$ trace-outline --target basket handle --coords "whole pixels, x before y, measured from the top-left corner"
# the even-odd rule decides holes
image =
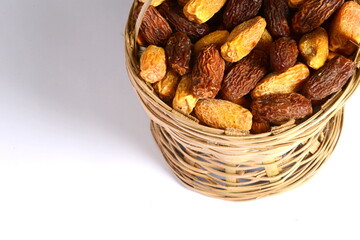
[[[138,17],[135,24],[135,39],[137,39],[142,22],[143,19],[147,10],[150,5],[152,1],[153,0],[147,0],[142,7]]]

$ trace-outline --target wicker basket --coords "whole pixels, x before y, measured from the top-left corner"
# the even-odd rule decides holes
[[[341,132],[343,120],[343,108],[344,104],[357,88],[360,80],[360,71],[358,70],[342,91],[336,94],[323,105],[312,117],[298,125],[290,122],[280,127],[274,127],[271,132],[257,135],[248,135],[232,130],[220,130],[200,125],[192,116],[186,116],[172,109],[158,98],[152,87],[141,79],[139,73],[139,54],[135,39],[136,31],[139,26],[139,20],[136,24],[132,19],[132,12],[139,3],[135,2],[131,11],[125,34],[126,64],[130,80],[145,110],[151,119],[151,131],[168,164],[176,176],[186,187],[208,196],[231,201],[243,201],[256,199],[284,192],[298,186],[311,178],[329,157],[335,148]],[[360,65],[358,50],[356,57],[357,67]],[[144,6],[148,5],[149,1]]]

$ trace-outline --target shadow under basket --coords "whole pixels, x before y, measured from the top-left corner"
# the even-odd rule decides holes
[[[130,80],[146,112],[151,119],[151,131],[163,155],[176,177],[187,187],[197,192],[212,197],[232,201],[244,201],[257,199],[284,192],[294,188],[310,179],[330,156],[336,146],[341,132],[343,121],[343,106],[359,85],[360,74],[358,69],[346,86],[315,111],[314,115],[302,123],[296,124],[290,122],[281,126],[272,128],[271,132],[255,135],[247,134],[232,129],[222,130],[201,125],[191,116],[184,115],[171,108],[158,98],[151,85],[144,82],[139,75],[139,51],[135,39],[136,32],[135,28],[136,23],[132,18],[133,12],[138,3],[135,2],[131,11],[125,33],[126,65]],[[357,51],[355,60],[359,68],[359,51]]]

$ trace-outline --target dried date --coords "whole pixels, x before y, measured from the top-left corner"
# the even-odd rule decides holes
[[[320,100],[338,91],[345,85],[348,80],[354,73],[356,69],[356,64],[352,61],[340,55],[334,58],[329,61],[321,68],[311,76],[309,80],[305,84],[303,90],[304,95],[311,100]]]
[[[214,98],[218,93],[220,89],[224,74],[225,68],[225,62],[222,58],[218,49],[217,49],[215,44],[211,44],[203,49],[200,53],[193,69],[192,75],[192,79],[193,91],[194,95],[200,98]]]
[[[292,39],[289,37],[282,37],[273,42],[270,49],[270,61],[272,69],[277,72],[283,72],[295,65],[299,53],[296,41]]]
[[[265,75],[268,69],[268,57],[266,53],[262,51],[255,49],[247,56],[231,67],[230,71],[225,75],[222,86],[221,92],[224,99],[234,102],[241,98],[250,92],[256,85]]]
[[[292,119],[301,119],[311,115],[313,111],[312,108],[311,101],[303,96],[297,93],[291,93],[289,94],[278,94],[266,96],[261,97],[254,100],[251,106],[252,112],[254,117],[254,121],[261,122],[267,122],[274,123],[288,121]]]
[[[292,19],[292,27],[295,33],[302,34],[310,32],[318,27],[334,13],[344,2],[344,0],[308,0],[303,4],[295,14]]]
[[[262,4],[262,0],[229,0],[226,5],[223,15],[223,23],[226,28],[230,30],[241,23],[254,17],[257,15],[260,9]]]
[[[171,6],[167,3],[165,2],[158,7],[158,9],[162,16],[166,17],[165,18],[176,31],[185,33],[186,34],[193,40],[200,38],[208,34],[210,30],[208,25],[205,23],[196,23],[189,21],[179,9],[181,9],[173,6]]]
[[[171,68],[182,76],[183,75],[189,73],[190,69],[190,64],[193,46],[189,37],[185,34],[181,32],[177,32],[172,35],[169,39],[165,47],[167,59],[168,64]]]
[[[172,30],[169,24],[160,14],[155,7],[151,6],[149,6],[149,7],[144,15],[141,26],[140,25],[139,35],[144,38],[144,39],[148,44],[155,45],[161,45],[165,43],[172,33]]]
[[[263,0],[264,10],[263,8],[263,13],[268,25],[268,29],[271,34],[274,38],[289,36],[291,32],[290,27],[289,21],[290,17],[290,11],[288,6],[286,0]]]

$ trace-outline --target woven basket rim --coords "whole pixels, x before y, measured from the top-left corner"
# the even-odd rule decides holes
[[[360,49],[359,47],[355,54],[355,62],[357,66],[356,72],[347,83],[342,90],[335,94],[325,103],[321,107],[318,111],[304,121],[300,123],[292,125],[290,124],[284,126],[274,133],[274,131],[260,134],[248,134],[246,135],[241,131],[230,129],[225,130],[214,128],[199,124],[192,116],[185,115],[175,110],[162,101],[157,95],[150,84],[145,83],[139,75],[138,48],[135,40],[136,38],[136,29],[139,25],[139,21],[141,18],[141,14],[136,24],[133,20],[133,12],[135,8],[139,3],[137,0],[134,0],[129,16],[125,31],[125,43],[126,63],[127,69],[131,83],[135,90],[140,90],[143,97],[145,97],[150,101],[160,108],[161,111],[169,117],[182,124],[182,126],[178,125],[178,128],[184,127],[190,129],[199,134],[205,135],[210,137],[214,137],[245,141],[247,140],[262,139],[264,142],[273,140],[279,138],[283,138],[289,135],[299,134],[308,130],[306,129],[314,128],[323,121],[331,119],[336,113],[339,110],[343,107],[347,100],[351,97],[358,87],[360,83]],[[144,5],[144,7],[149,6],[151,1],[147,1]],[[360,0],[356,0],[359,4]],[[149,111],[148,114],[153,115]]]

